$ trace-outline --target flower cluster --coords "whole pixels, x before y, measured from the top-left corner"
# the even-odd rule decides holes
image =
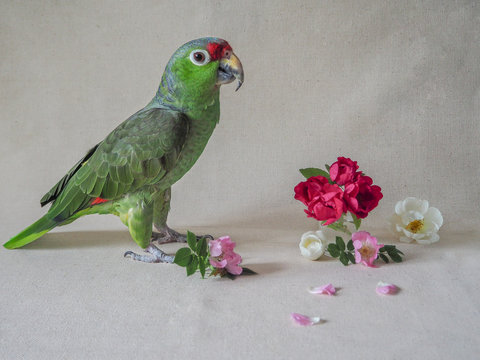
[[[330,166],[326,165],[328,172],[323,170],[314,168],[302,169],[300,170],[307,180],[298,184],[295,188],[295,198],[303,203],[308,207],[304,210],[308,217],[312,217],[320,221],[324,221],[324,225],[329,225],[339,220],[343,214],[350,212],[356,219],[363,219],[376,207],[383,196],[380,187],[373,184],[373,180],[358,170],[357,162],[345,157],[338,157],[337,161]]]
[[[174,263],[178,265],[186,268],[187,276],[194,274],[198,270],[204,279],[207,271],[210,272],[209,276],[225,276],[233,279],[237,276],[243,274],[256,274],[251,269],[239,266],[243,258],[238,254],[234,250],[236,244],[231,240],[229,236],[225,236],[207,241],[206,237],[197,238],[197,236],[191,232],[187,232],[187,243],[188,247],[184,247],[178,250],[175,255]]]
[[[300,183],[294,188],[295,198],[306,205],[305,213],[330,229],[351,235],[351,239],[346,243],[341,236],[336,236],[334,242],[328,244],[327,237],[323,230],[303,234],[299,245],[302,255],[311,260],[318,260],[327,250],[331,257],[338,258],[344,265],[359,263],[374,268],[374,261],[379,258],[388,263],[390,259],[395,262],[401,262],[403,253],[394,246],[379,244],[376,238],[366,231],[351,232],[346,223],[350,222],[354,224],[356,231],[360,227],[362,219],[366,218],[373,209],[377,207],[383,196],[380,187],[373,184],[373,180],[360,171],[356,161],[343,157],[338,157],[336,162],[330,165],[326,165],[326,171],[318,168],[308,168],[299,170],[307,180]]]
[[[233,275],[239,275],[243,272],[243,268],[239,266],[242,260],[241,256],[234,252],[235,243],[231,240],[229,236],[224,236],[215,240],[211,240],[208,245],[209,245],[210,254],[209,261],[210,265],[214,267],[217,274],[219,274],[225,271]]]
[[[377,238],[365,231],[358,231],[353,233],[350,240],[346,244],[341,236],[336,236],[335,242],[327,244],[327,237],[322,229],[315,232],[311,231],[303,234],[299,246],[302,255],[311,260],[318,260],[327,250],[331,257],[338,258],[345,266],[349,263],[356,264],[360,263],[369,267],[375,267],[374,261],[380,258],[386,263],[390,262],[389,258],[395,262],[402,262],[402,257],[404,254],[393,245],[387,245],[379,244]]]

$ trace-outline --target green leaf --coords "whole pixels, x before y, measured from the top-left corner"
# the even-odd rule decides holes
[[[379,254],[379,256],[385,263],[389,263],[389,260],[387,256],[383,254]]]
[[[343,238],[339,236],[336,236],[336,244],[338,248],[340,251],[344,251],[345,249],[345,244]]]
[[[189,276],[195,273],[198,268],[199,263],[198,258],[197,256],[192,256],[192,261],[186,266],[187,276]]]
[[[353,223],[357,231],[360,228],[361,224],[361,219],[357,217],[354,213],[351,213],[353,219]]]
[[[320,175],[325,177],[330,180],[329,173],[324,170],[316,168],[305,168],[299,170],[303,176],[307,179],[313,176],[320,176]]]
[[[202,257],[199,261],[198,267],[201,274],[202,278],[205,278],[206,266],[206,259],[202,259]]]
[[[354,247],[352,239],[350,239],[347,244],[347,248],[349,251],[353,251],[354,249]]]
[[[332,257],[336,258],[340,256],[340,251],[336,244],[332,243],[329,243],[327,249],[328,251]]]
[[[346,253],[348,258],[352,264],[355,264],[356,263],[354,254],[353,254],[349,252]]]
[[[227,272],[223,275],[225,276],[231,280],[235,280],[237,276]]]
[[[241,268],[243,269],[241,275],[255,275],[258,274],[254,271],[248,268],[244,267]]]
[[[404,253],[401,251],[397,249],[395,245],[384,245],[383,247],[378,250],[381,252],[388,252],[389,256],[391,252],[392,253],[396,253],[397,255],[400,254],[404,256]]]
[[[197,240],[195,234],[189,231],[187,231],[187,242],[188,246],[192,249],[192,251],[196,252],[197,246]]]
[[[207,255],[207,242],[206,238],[203,237],[198,241],[197,246],[197,254],[202,257],[206,257]]]
[[[388,252],[388,254],[393,261],[397,263],[402,262],[403,260],[402,258],[398,253],[394,252]]]
[[[397,249],[395,249],[398,254],[400,254],[404,256],[404,253],[401,251]]]
[[[325,167],[328,172],[329,172],[330,168],[330,165],[326,164],[325,163]]]
[[[339,258],[339,259],[343,265],[347,266],[349,261],[349,260],[346,253],[345,252],[341,252]]]
[[[178,250],[175,255],[174,262],[176,264],[180,266],[185,267],[191,262],[193,257],[190,249],[185,247]]]

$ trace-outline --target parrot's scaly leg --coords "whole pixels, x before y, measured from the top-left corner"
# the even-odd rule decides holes
[[[174,257],[173,255],[169,255],[165,253],[152,244],[151,244],[145,248],[145,251],[153,256],[137,254],[131,251],[127,251],[124,255],[125,257],[129,257],[134,260],[149,263],[173,263]]]
[[[152,241],[156,241],[160,244],[170,243],[175,242],[183,242],[183,243],[187,242],[187,234],[182,234],[172,229],[165,225],[162,229],[155,228],[160,232],[152,232]],[[203,235],[201,236],[196,236],[198,240],[204,238],[212,240],[214,239],[212,235]]]
[[[159,231],[152,233],[151,241],[156,241],[160,244],[176,242],[181,242],[185,243],[187,240],[186,234],[182,234],[168,227],[166,223],[168,214],[170,208],[171,192],[171,188],[167,188],[167,189],[154,195],[153,214],[153,221],[155,229]],[[213,240],[213,236],[209,235],[205,235],[203,236],[197,236],[197,240],[203,237]]]
[[[134,241],[148,253],[152,256],[137,254],[131,251],[127,251],[124,255],[124,257],[129,257],[135,260],[150,263],[161,263],[159,262],[173,263],[174,256],[166,254],[151,243],[153,216],[153,203],[144,193],[140,192],[127,197],[119,206],[120,217],[125,222]]]

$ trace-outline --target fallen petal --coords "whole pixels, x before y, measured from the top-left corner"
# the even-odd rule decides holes
[[[325,285],[317,287],[310,287],[308,291],[312,294],[316,294],[333,295],[336,293],[336,290],[334,286],[330,283]]]
[[[291,317],[294,321],[297,324],[303,326],[311,326],[320,323],[321,320],[320,317],[311,317],[297,313],[291,313]]]
[[[398,292],[398,287],[392,284],[385,283],[381,281],[377,284],[376,288],[376,292],[381,295],[392,295]]]

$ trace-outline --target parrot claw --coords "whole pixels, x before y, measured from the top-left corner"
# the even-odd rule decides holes
[[[150,244],[146,249],[145,247],[145,251],[153,256],[137,254],[131,251],[125,252],[124,257],[130,258],[134,260],[149,263],[173,263],[174,257],[173,255],[169,255],[165,253],[154,245]]]
[[[152,232],[152,241],[156,241],[160,244],[170,243],[174,242],[178,242],[187,243],[187,236],[176,231],[172,229],[166,226],[158,232]],[[198,240],[205,238],[209,240],[214,240],[214,237],[211,235],[205,235],[201,236],[196,236]]]

